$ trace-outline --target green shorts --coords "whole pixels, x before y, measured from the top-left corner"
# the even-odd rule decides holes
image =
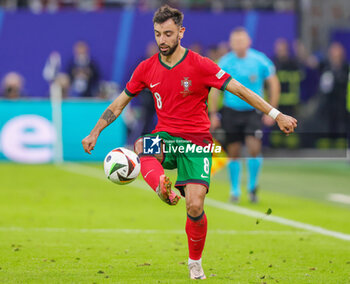
[[[178,175],[175,187],[180,191],[182,196],[185,196],[184,187],[188,184],[199,184],[203,185],[209,190],[211,168],[212,162],[212,152],[208,151],[205,147],[194,144],[180,137],[174,137],[165,132],[158,132],[156,133],[144,135],[143,137],[157,137],[161,138],[161,150],[163,153],[163,158],[162,165],[164,169],[173,169],[177,168]],[[153,154],[145,153],[142,155],[151,155]]]

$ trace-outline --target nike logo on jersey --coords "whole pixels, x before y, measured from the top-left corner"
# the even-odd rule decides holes
[[[207,178],[209,177],[202,174],[201,177],[203,178]]]
[[[152,84],[151,82],[150,87],[152,88],[158,85],[159,84],[161,83],[159,82],[155,84]]]

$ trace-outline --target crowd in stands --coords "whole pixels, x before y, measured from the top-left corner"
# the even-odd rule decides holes
[[[315,56],[308,52],[303,43],[299,40],[291,44],[285,39],[281,38],[274,43],[274,54],[272,59],[276,67],[277,75],[281,84],[281,94],[279,107],[282,111],[295,117],[301,122],[298,131],[304,133],[327,133],[333,138],[338,139],[339,133],[349,132],[350,91],[347,87],[350,85],[349,68],[344,47],[338,42],[332,42],[323,56]],[[63,59],[70,64],[61,65],[63,60],[58,52],[52,52],[48,57],[43,69],[42,77],[48,82],[48,86],[54,83],[61,87],[63,99],[74,98],[96,98],[110,100],[114,98],[123,87],[114,82],[102,80],[99,63],[94,60],[93,53],[86,42],[78,41],[73,45],[71,59]],[[145,90],[143,94],[133,101],[132,106],[126,116],[127,122],[130,126],[131,132],[129,136],[132,140],[140,133],[140,129],[150,131],[155,123],[153,101],[151,91]],[[26,92],[25,79],[22,75],[10,69],[1,79],[0,97],[7,99],[16,99],[31,96]],[[217,61],[230,50],[227,42],[221,42],[216,45],[205,48],[198,42],[194,42],[187,48]],[[304,143],[298,135],[294,135],[292,139],[283,140],[281,135],[275,136],[270,134],[270,144],[277,147],[284,146],[292,148]],[[159,51],[153,41],[147,47],[144,58],[139,58],[135,64]],[[61,1],[44,1],[38,0],[41,4],[50,5]],[[37,1],[24,1],[18,0],[16,4],[33,3]],[[136,66],[129,66],[128,79]],[[96,4],[104,1],[87,1]],[[153,117],[147,120],[146,117]]]
[[[62,70],[61,61],[61,55],[57,52],[52,52],[49,56],[43,70],[43,78],[50,84],[55,83],[62,89],[62,99],[73,98],[90,98],[111,99],[119,92],[118,85],[114,82],[105,81],[100,78],[99,67],[90,54],[90,49],[87,43],[82,41],[77,41],[73,47],[73,54],[68,64],[67,70]]]
[[[128,6],[132,5],[144,10],[153,10],[161,4],[168,4],[174,7],[185,9],[209,9],[215,11],[222,11],[228,9],[262,9],[282,11],[294,11],[296,8],[296,1],[292,0],[237,0],[235,1],[227,0],[159,0],[83,0],[0,0],[0,7],[11,10],[26,8],[36,13],[45,12],[54,12],[60,10],[60,9],[71,8],[89,11],[112,7]]]
[[[24,79],[21,75],[16,72],[8,72],[10,73],[6,74],[2,80],[1,85],[1,89],[0,96],[7,99],[15,99],[22,98],[25,96],[24,91]]]
[[[300,41],[293,42],[292,46],[284,39],[278,39],[275,43],[273,60],[277,68],[277,72],[282,86],[282,94],[280,102],[280,107],[292,114],[295,114],[297,107],[300,103],[304,103],[315,97],[316,94],[321,94],[326,97],[333,92],[332,88],[335,88],[334,93],[342,93],[337,100],[345,106],[345,100],[344,102],[348,79],[348,65],[344,47],[338,42],[331,43],[326,54],[322,57],[317,57],[309,53]],[[90,53],[90,49],[87,43],[82,41],[77,41],[72,48],[72,57],[69,61],[68,67],[63,70],[60,53],[54,51],[49,55],[46,63],[43,67],[43,76],[48,83],[55,80],[64,88],[64,97],[99,97],[110,98],[102,94],[106,88],[105,82],[101,82],[99,66],[98,62],[95,62]],[[23,95],[25,82],[21,75],[15,72],[11,72],[2,78],[1,91],[2,97],[11,98],[16,98]],[[216,61],[230,50],[227,42],[221,42],[214,46],[204,49],[200,43],[192,43],[188,48],[200,54],[208,57]],[[151,42],[147,47],[144,58],[140,58],[135,64],[158,51],[156,46]],[[15,85],[18,95],[13,94],[13,90],[12,85]],[[130,66],[128,74],[130,76],[134,67]],[[343,101],[339,98],[342,97]]]
[[[291,47],[285,39],[278,39],[275,44],[275,54],[273,58],[276,67],[276,71],[281,84],[281,94],[279,106],[280,110],[296,117],[299,121],[299,127],[296,134],[287,139],[277,131],[272,131],[267,142],[270,146],[277,147],[297,148],[301,146],[316,146],[322,148],[331,147],[330,143],[336,143],[338,148],[346,146],[346,139],[345,135],[349,130],[349,113],[348,104],[349,66],[347,62],[343,46],[338,42],[331,43],[324,59],[319,59],[312,55],[307,54],[302,44],[298,41]],[[67,70],[61,70],[61,62],[60,55],[54,52],[50,55],[43,69],[43,75],[49,84],[54,83],[59,85],[64,99],[73,98],[88,98],[113,99],[119,92],[119,88],[115,82],[100,81],[98,63],[91,58],[88,45],[84,42],[78,41],[73,48],[73,55]],[[125,118],[129,131],[128,138],[132,141],[144,132],[148,132],[153,129],[156,123],[156,118],[152,95],[146,88],[137,98],[133,100],[131,106],[126,112]],[[19,74],[15,72],[10,72],[2,78],[0,96],[7,99],[15,99],[28,97],[25,91],[25,79]],[[195,51],[207,56],[216,61],[229,50],[227,44],[223,42],[216,46],[204,50],[198,42],[188,47]],[[143,59],[149,57],[158,52],[157,47],[154,43],[150,43]],[[310,89],[314,93],[309,93]],[[324,133],[323,137],[320,133]]]

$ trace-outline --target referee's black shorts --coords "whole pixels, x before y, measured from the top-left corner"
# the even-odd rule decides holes
[[[226,133],[225,142],[226,145],[231,143],[238,142],[244,142],[246,136],[253,136],[259,139],[262,139],[262,113],[258,111],[254,110],[248,111],[238,111],[228,107],[222,107],[221,112],[222,117],[221,119],[222,127]]]

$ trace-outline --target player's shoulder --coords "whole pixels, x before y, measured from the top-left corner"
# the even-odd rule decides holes
[[[212,62],[212,60],[210,58],[203,56],[200,54],[189,49],[187,49],[188,54],[187,55],[192,63],[201,63]]]
[[[206,59],[205,58],[205,57],[196,52],[191,50],[192,49],[187,49],[187,52],[186,50],[187,55],[190,60],[190,61],[195,62],[200,62]]]
[[[139,63],[139,66],[142,65],[142,67],[148,67],[154,64],[158,61],[159,53],[157,53],[152,56],[143,60]]]
[[[214,61],[207,57],[201,55],[193,51],[189,50],[188,51],[188,55],[187,55],[189,59],[186,64],[195,67],[197,73],[202,75],[210,73],[214,71],[218,72],[217,69],[219,70],[220,69],[218,65]]]

